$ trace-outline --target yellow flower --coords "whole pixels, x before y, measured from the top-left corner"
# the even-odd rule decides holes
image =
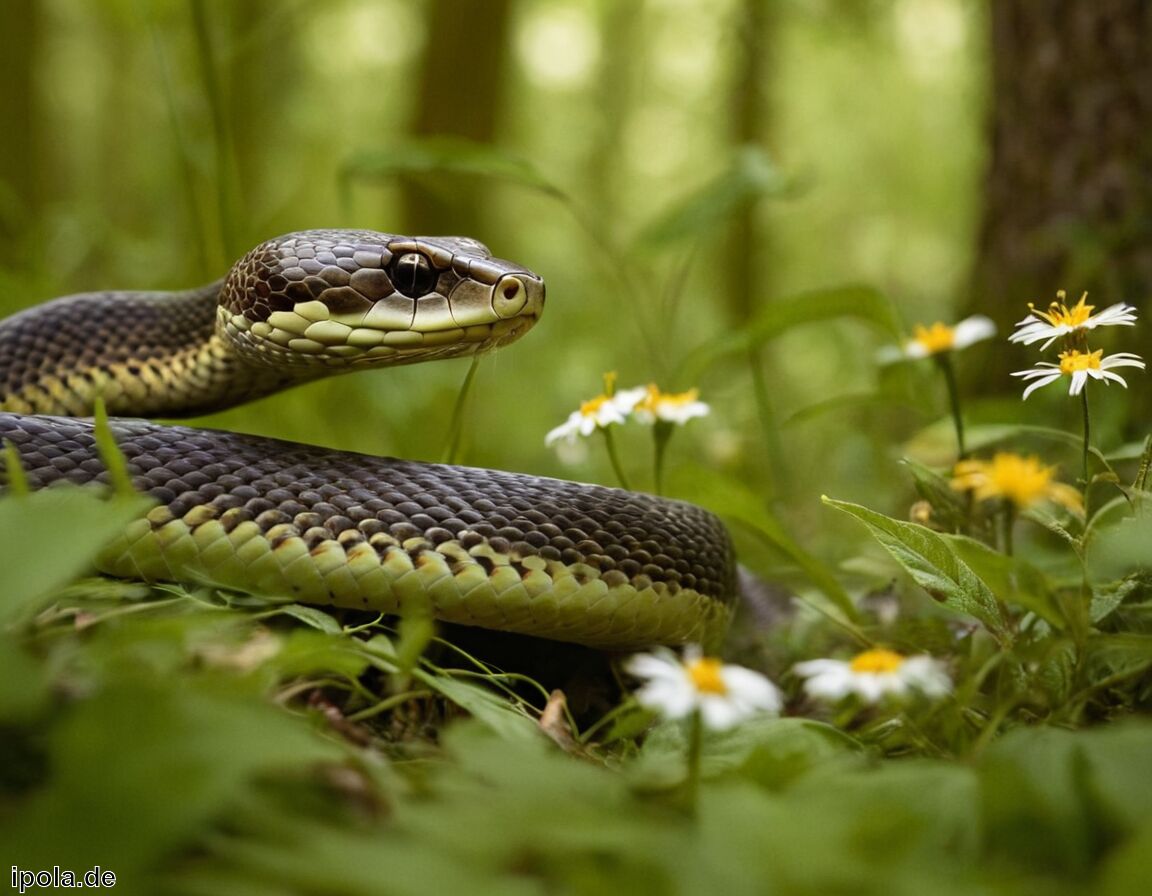
[[[1049,500],[1077,513],[1083,511],[1083,502],[1079,491],[1068,484],[1054,481],[1055,466],[1043,466],[1036,456],[1025,457],[1009,452],[999,452],[989,461],[973,459],[960,461],[955,467],[951,487],[958,491],[971,491],[977,500],[1006,499],[1018,509],[1023,510],[1043,500]]]
[[[664,393],[653,383],[643,389],[643,394],[632,410],[636,419],[643,423],[649,424],[660,420],[682,425],[692,418],[706,416],[710,411],[709,405],[699,401],[699,390],[694,388],[682,393]]]
[[[1114,304],[1097,314],[1092,314],[1096,306],[1086,304],[1087,292],[1083,294],[1078,302],[1070,308],[1065,303],[1066,293],[1061,289],[1057,294],[1057,301],[1052,302],[1047,311],[1039,311],[1029,302],[1030,314],[1016,324],[1016,332],[1009,337],[1010,341],[1027,345],[1045,339],[1040,350],[1045,350],[1058,338],[1078,330],[1094,329],[1099,326],[1134,325],[1136,320],[1136,308],[1125,303]]]
[[[722,663],[719,659],[703,655],[697,646],[688,646],[682,660],[665,647],[653,652],[635,655],[627,662],[626,670],[646,682],[636,693],[636,699],[642,705],[668,719],[683,718],[698,711],[704,725],[715,730],[728,729],[757,713],[778,714],[783,705],[779,690],[763,675],[747,668]]]
[[[597,429],[626,422],[627,416],[646,393],[643,388],[630,389],[619,392],[615,391],[616,374],[611,372],[604,375],[605,391],[596,397],[582,402],[577,410],[571,413],[566,421],[548,432],[544,442],[548,446],[561,439],[572,441],[578,436],[588,436]]]
[[[942,322],[936,322],[929,326],[918,324],[914,326],[912,338],[904,344],[904,355],[910,358],[921,358],[949,351],[965,348],[975,343],[989,338],[995,334],[995,324],[987,317],[978,315],[964,319],[954,326],[947,325]]]
[[[1111,371],[1114,367],[1130,367],[1145,368],[1145,362],[1138,356],[1131,353],[1118,353],[1104,357],[1102,350],[1086,352],[1074,349],[1059,353],[1059,363],[1039,362],[1037,367],[1010,374],[1032,382],[1025,390],[1022,397],[1026,400],[1032,392],[1065,376],[1070,376],[1069,395],[1079,395],[1090,378],[1100,380],[1106,384],[1110,381],[1117,382],[1126,389],[1126,381],[1119,375]]]
[[[873,648],[857,655],[850,661],[827,659],[812,660],[796,664],[793,668],[798,675],[806,679],[804,687],[809,696],[820,699],[837,700],[853,695],[868,703],[876,703],[887,696],[902,697],[915,690],[931,697],[943,696],[951,690],[951,682],[941,662],[927,655],[908,657],[886,648]]]

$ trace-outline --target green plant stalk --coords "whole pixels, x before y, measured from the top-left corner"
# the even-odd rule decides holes
[[[463,428],[463,418],[467,400],[479,365],[479,356],[474,355],[470,365],[455,401],[449,426],[448,436],[445,449],[443,453],[443,463],[458,463],[460,446]]]
[[[26,473],[21,462],[18,451],[13,443],[6,439],[3,443],[3,464],[8,482],[8,495],[23,496],[29,494],[30,488]]]
[[[108,472],[110,486],[114,496],[131,498],[137,494],[132,482],[125,458],[118,446],[110,427],[106,406],[102,397],[96,396],[93,409],[93,434],[98,453]]]
[[[656,495],[664,495],[664,463],[666,448],[674,430],[674,424],[663,420],[657,420],[653,426],[654,458],[654,489]]]
[[[1087,490],[1089,483],[1089,461],[1090,439],[1090,420],[1087,383],[1081,391],[1083,440],[1082,449],[1082,479],[1085,491],[1085,502],[1087,499]]]
[[[1004,499],[1001,515],[1002,527],[1002,547],[1003,553],[1007,556],[1012,556],[1014,547],[1013,540],[1013,532],[1016,516],[1015,507],[1010,499]]]
[[[621,487],[627,490],[631,488],[620,461],[610,427],[605,426],[598,429],[603,435],[610,462]]]
[[[942,352],[935,355],[937,365],[941,371],[946,384],[957,444],[957,453],[958,459],[962,460],[966,458],[968,453],[966,449],[964,428],[959,391],[950,352]]]
[[[689,718],[687,765],[687,774],[685,786],[685,805],[689,814],[695,816],[697,809],[700,778],[703,732],[703,723],[700,709],[695,709]]]
[[[771,403],[767,382],[762,369],[760,355],[756,347],[750,347],[746,359],[748,363],[754,398],[763,441],[763,446],[768,462],[762,465],[759,472],[763,479],[761,490],[765,503],[772,503],[779,494],[778,482],[787,480],[787,472],[784,468],[784,453],[778,435],[778,429]]]

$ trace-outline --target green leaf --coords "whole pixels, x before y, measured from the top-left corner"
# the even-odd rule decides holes
[[[1098,624],[1109,616],[1131,596],[1141,590],[1147,584],[1138,577],[1129,577],[1118,581],[1106,583],[1092,588],[1092,595],[1089,613],[1090,619],[1093,624]]]
[[[857,610],[849,594],[824,564],[792,539],[784,525],[767,509],[762,498],[734,479],[709,468],[695,466],[682,468],[676,473],[675,493],[702,504],[726,519],[736,520],[748,527],[755,535],[790,559],[827,598],[831,606],[820,609],[831,610],[842,622],[851,623],[858,618]]]
[[[877,540],[932,597],[951,609],[968,614],[979,620],[1002,645],[1010,644],[1012,637],[996,597],[985,582],[956,554],[944,537],[920,525],[896,520],[861,506],[824,497],[824,503],[855,517],[864,523]]]
[[[308,771],[314,762],[341,759],[341,750],[312,733],[307,723],[251,695],[237,694],[235,678],[193,680],[188,675],[178,682],[140,672],[105,685],[102,691],[72,707],[66,718],[52,728],[49,747],[51,775],[46,784],[23,800],[19,815],[9,815],[0,826],[0,837],[9,853],[32,867],[103,865],[131,881],[145,869],[191,845],[212,818],[219,816],[241,788],[253,786],[256,776],[279,770]]]
[[[1048,581],[1041,571],[1020,558],[1006,555],[966,536],[943,534],[942,538],[962,561],[978,576],[1003,603],[1013,604],[1035,613],[1057,629],[1064,629],[1065,620]]]
[[[96,489],[69,486],[42,490],[24,496],[10,496],[0,499],[0,565],[4,573],[4,586],[0,591],[0,615],[10,616],[32,606],[56,589],[67,584],[87,569],[100,548],[122,532],[129,522],[140,517],[155,502],[143,496],[118,496],[108,500]]]
[[[988,840],[996,854],[1024,861],[1050,874],[1054,869],[1082,875],[1114,844],[1152,821],[1152,725],[1130,722],[1080,733],[1056,729],[1016,729],[991,746],[979,763]]]
[[[459,138],[433,137],[396,144],[382,149],[367,150],[351,154],[340,167],[341,182],[357,179],[383,179],[399,175],[438,174],[468,175],[507,181],[542,192],[555,198],[567,200],[566,194],[544,176],[527,160],[494,146]]]
[[[815,768],[846,758],[860,755],[862,747],[848,735],[833,727],[813,720],[794,718],[773,718],[764,716],[750,719],[728,731],[707,733],[702,748],[702,772],[707,777],[737,774],[774,789],[781,787]],[[688,740],[684,724],[669,721],[651,731],[637,760],[629,769],[632,778],[640,784],[668,786],[679,782],[684,776]]]
[[[684,362],[679,380],[690,383],[699,383],[705,371],[720,361],[742,355],[794,327],[839,318],[857,318],[873,324],[890,337],[897,338],[901,330],[899,321],[889,298],[872,287],[852,284],[813,291],[766,301],[763,307],[746,326],[727,332],[696,349]]]
[[[273,613],[288,616],[310,627],[330,635],[340,635],[343,631],[341,624],[330,614],[317,607],[293,603],[277,607]]]
[[[413,677],[460,707],[501,737],[510,740],[536,740],[542,738],[537,725],[505,699],[478,685],[417,667],[411,673]]]
[[[1152,542],[1152,513],[1142,512],[1134,516],[1125,517],[1115,524],[1096,527],[1086,549],[1086,566],[1091,582],[1105,582],[1122,578],[1130,574],[1147,571],[1152,565],[1152,552],[1148,549]]]
[[[760,198],[783,195],[789,187],[789,183],[780,173],[765,150],[753,145],[745,145],[738,150],[731,166],[711,181],[658,217],[644,229],[637,240],[638,247],[658,247],[715,234],[719,226]]]

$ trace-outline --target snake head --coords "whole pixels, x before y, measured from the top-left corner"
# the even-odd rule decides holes
[[[483,243],[464,237],[409,237],[366,231],[315,231],[296,232],[262,243],[237,262],[222,285],[217,315],[217,331],[249,363],[300,368],[384,366],[478,354],[514,341],[530,329],[542,313],[545,291],[542,279],[521,266],[493,257]]]

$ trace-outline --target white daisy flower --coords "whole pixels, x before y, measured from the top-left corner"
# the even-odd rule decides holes
[[[634,406],[633,413],[636,419],[642,423],[651,424],[658,420],[683,425],[691,419],[704,416],[710,413],[710,406],[698,400],[699,390],[694,388],[682,393],[663,393],[654,383],[639,389],[640,397]]]
[[[1066,293],[1062,290],[1057,293],[1057,301],[1050,304],[1048,311],[1039,311],[1030,303],[1030,314],[1016,324],[1016,331],[1009,337],[1009,341],[1028,345],[1044,339],[1041,350],[1045,350],[1057,339],[1078,330],[1088,330],[1101,326],[1124,325],[1135,325],[1137,308],[1125,303],[1118,303],[1110,306],[1097,314],[1091,314],[1096,306],[1086,304],[1087,292],[1083,294],[1078,303],[1069,309],[1065,303]]]
[[[988,339],[995,335],[996,327],[991,319],[982,315],[967,317],[952,327],[937,321],[930,326],[918,324],[913,327],[913,337],[903,344],[903,353],[906,358],[918,359],[948,351],[960,350],[980,341]]]
[[[564,423],[548,432],[545,437],[545,445],[549,446],[561,439],[572,441],[578,436],[588,436],[597,429],[626,422],[627,416],[646,393],[643,388],[635,388],[612,394],[604,393],[592,399],[582,402],[579,409],[571,413]]]
[[[647,681],[634,695],[641,705],[658,713],[666,719],[681,719],[698,710],[704,726],[716,730],[727,729],[758,713],[778,714],[783,704],[779,691],[764,675],[743,667],[724,664],[717,658],[703,656],[698,647],[687,647],[682,660],[668,649],[634,656],[625,664],[626,671]]]
[[[1039,362],[1036,367],[1011,374],[1033,382],[1024,390],[1023,399],[1027,399],[1035,390],[1051,383],[1066,375],[1071,377],[1069,395],[1078,395],[1084,388],[1089,378],[1100,380],[1117,382],[1126,387],[1126,381],[1118,374],[1111,372],[1112,368],[1129,367],[1145,368],[1145,362],[1137,355],[1130,353],[1119,353],[1104,357],[1101,350],[1090,352],[1071,350],[1059,354],[1059,363]]]
[[[926,655],[906,657],[896,652],[882,648],[874,648],[859,654],[850,661],[819,659],[796,664],[792,669],[805,680],[803,689],[813,698],[837,701],[853,695],[868,703],[876,703],[889,696],[900,698],[916,691],[930,697],[944,696],[951,691],[951,682],[940,661]]]

